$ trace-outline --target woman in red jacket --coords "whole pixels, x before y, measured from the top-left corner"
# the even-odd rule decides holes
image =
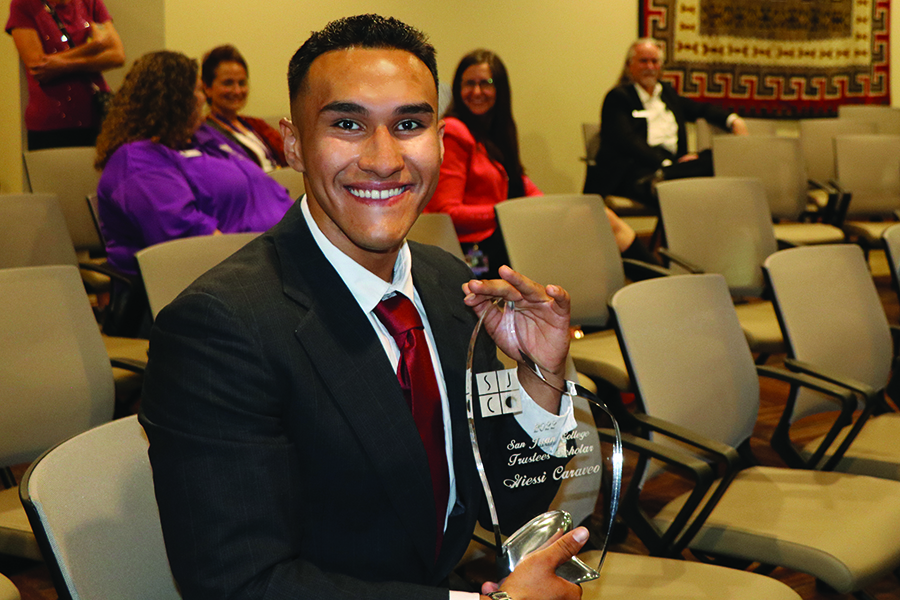
[[[498,231],[493,206],[507,198],[540,195],[540,191],[525,174],[520,161],[516,126],[512,116],[510,87],[506,68],[498,56],[491,51],[479,49],[464,56],[456,70],[452,87],[452,101],[446,113],[444,139],[445,152],[437,188],[425,212],[444,212],[450,214],[470,265],[478,277],[495,275],[499,266],[508,262],[502,239]]]

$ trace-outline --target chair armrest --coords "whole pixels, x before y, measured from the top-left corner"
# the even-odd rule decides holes
[[[879,402],[879,394],[881,390],[877,390],[866,384],[858,381],[851,378],[827,372],[819,367],[803,361],[787,357],[784,362],[786,368],[791,371],[797,373],[803,373],[838,386],[852,391],[860,395],[866,404],[875,403]]]
[[[828,195],[828,200],[825,207],[822,207],[819,212],[820,221],[827,224],[834,224],[835,216],[837,213],[840,203],[843,194],[834,185],[814,179],[808,179],[808,186],[812,189],[824,190]]]
[[[79,263],[78,265],[79,269],[100,273],[129,286],[134,285],[134,278],[127,275],[112,267],[107,264],[87,263]]]
[[[740,455],[736,449],[717,441],[702,436],[688,429],[661,419],[641,413],[637,413],[632,416],[648,432],[655,432],[697,449],[709,459],[724,465],[728,472],[739,470],[742,465]]]
[[[147,362],[126,358],[110,358],[111,366],[115,368],[119,368],[140,374],[143,374],[146,368]]]
[[[630,258],[623,258],[622,261],[626,277],[632,280],[645,279],[674,275],[671,270],[661,266]]]
[[[678,557],[715,506],[724,489],[710,497],[701,508],[708,491],[716,480],[713,468],[703,459],[675,447],[660,444],[636,435],[626,433],[621,435],[623,446],[639,456],[639,466],[632,476],[620,506],[624,518],[653,555]],[[693,488],[687,500],[669,526],[662,532],[641,509],[639,502],[644,466],[649,459],[654,459],[688,476],[693,482]],[[615,430],[604,428],[597,429],[601,441],[611,442],[615,440]],[[694,533],[689,535],[686,528]]]
[[[770,440],[770,444],[779,456],[792,468],[815,469],[842,429],[852,422],[853,414],[857,404],[855,394],[851,391],[803,373],[789,371],[772,367],[757,366],[758,375],[790,383],[793,387],[802,386],[822,393],[840,404],[841,409],[819,446],[809,459],[804,459],[792,443],[790,437],[790,429],[797,395],[792,391],[787,400],[783,411]],[[832,470],[843,456],[846,451],[846,446],[842,445],[822,470]]]
[[[839,196],[836,206],[831,224],[838,227],[842,226],[846,217],[850,203],[852,199],[852,192],[841,185],[839,181],[835,180],[829,180],[829,184],[835,189]]]
[[[682,257],[672,252],[667,248],[663,247],[659,247],[657,250],[659,254],[689,271],[694,274],[700,274],[705,273],[703,269],[691,263]]]

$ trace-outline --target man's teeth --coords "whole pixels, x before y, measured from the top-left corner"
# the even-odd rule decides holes
[[[381,190],[361,189],[349,188],[350,193],[358,197],[369,199],[375,199],[380,200],[387,199],[400,194],[404,189],[401,187],[396,188]]]

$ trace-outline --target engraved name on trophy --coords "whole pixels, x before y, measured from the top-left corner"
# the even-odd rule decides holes
[[[593,507],[600,495],[600,481],[604,475],[604,462],[609,465],[610,478],[605,490],[608,513],[603,534],[591,536],[601,552],[600,562],[594,569],[576,557],[558,568],[557,575],[577,584],[598,578],[606,555],[608,533],[612,528],[617,510],[622,477],[623,455],[620,432],[612,413],[601,400],[578,384],[567,380],[563,389],[547,382],[532,357],[534,353],[525,347],[516,327],[517,313],[513,303],[500,301],[491,305],[481,316],[470,340],[467,362],[466,400],[470,436],[478,472],[488,503],[497,553],[498,579],[509,575],[526,556],[577,525],[566,510],[551,510],[535,516],[503,541],[498,512],[498,498],[506,499],[507,505],[520,506],[515,494],[521,491],[521,498],[530,498],[543,487],[552,498],[558,487],[582,483],[580,492]],[[502,311],[501,327],[507,328],[510,339],[518,341],[516,361],[523,364],[548,385],[561,393],[570,395],[576,408],[582,407],[578,427],[570,430],[542,431],[543,424],[529,424],[533,431],[524,431],[522,424],[503,423],[502,431],[516,431],[524,434],[492,441],[492,465],[496,461],[503,464],[502,477],[489,481],[478,438],[477,423],[485,419],[515,419],[522,411],[522,397],[515,369],[479,373],[472,370],[482,324],[490,311]],[[606,413],[615,434],[610,453],[604,457],[592,418],[591,412]],[[496,453],[497,446],[504,449],[499,462]],[[598,410],[588,410],[588,402]]]

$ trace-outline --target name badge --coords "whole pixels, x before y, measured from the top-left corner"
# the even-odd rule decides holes
[[[186,158],[193,158],[202,156],[202,152],[197,149],[188,149],[180,151],[181,155]]]
[[[633,110],[632,113],[632,117],[635,118],[647,119],[649,116],[649,114],[647,110]]]

